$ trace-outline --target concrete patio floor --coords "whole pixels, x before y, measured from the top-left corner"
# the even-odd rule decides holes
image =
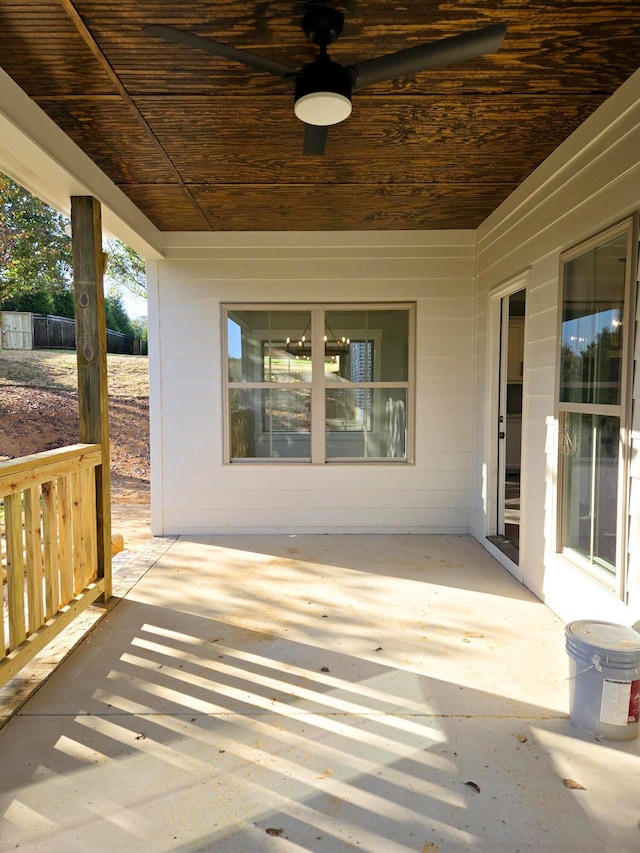
[[[564,625],[468,536],[183,536],[172,544],[0,732],[0,850],[5,851],[213,851],[217,853],[348,853],[451,853],[455,851],[636,852],[640,850],[640,742],[599,741],[570,724]]]

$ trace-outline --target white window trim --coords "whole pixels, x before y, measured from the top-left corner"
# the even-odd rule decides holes
[[[339,302],[280,303],[274,302],[222,303],[220,315],[221,328],[223,389],[223,461],[225,465],[309,465],[322,466],[349,465],[360,466],[369,464],[377,466],[415,465],[416,333],[416,304],[412,302],[388,302],[378,301],[365,303]],[[325,458],[325,394],[315,392],[311,409],[311,460],[290,458],[286,460],[270,458],[231,459],[231,452],[229,428],[230,385],[228,377],[228,355],[227,318],[237,311],[311,311],[312,383],[298,383],[297,388],[324,389],[328,387],[324,377],[324,314],[329,311],[404,310],[408,311],[408,377],[406,382],[391,381],[362,383],[349,383],[349,389],[401,388],[406,389],[407,404],[406,423],[406,453],[403,459],[385,458]],[[263,383],[242,382],[242,389],[263,388]]]
[[[556,553],[615,593],[620,600],[627,600],[628,546],[629,439],[632,399],[633,358],[635,345],[635,291],[634,247],[637,243],[637,216],[632,216],[566,250],[560,256],[559,271],[555,399],[557,487],[556,492]],[[627,232],[623,325],[624,333],[620,388],[620,401],[619,405],[570,403],[560,400],[562,340],[562,318],[564,299],[564,269],[566,264],[589,251]],[[615,575],[593,565],[580,554],[563,545],[564,518],[565,468],[560,450],[561,434],[560,423],[565,413],[581,413],[619,417],[619,425],[616,545]]]

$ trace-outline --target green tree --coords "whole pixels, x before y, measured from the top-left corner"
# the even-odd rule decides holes
[[[130,247],[121,241],[116,239],[106,240],[105,249],[108,255],[106,274],[107,282],[110,292],[121,293],[125,290],[138,297],[146,297],[146,267],[144,259]]]
[[[7,177],[0,173],[0,307],[11,299],[26,297],[30,294],[50,293],[53,300],[55,293],[69,289],[72,277],[71,240],[65,231],[68,220]]]
[[[134,329],[123,305],[121,296],[110,294],[105,297],[105,305],[106,325],[108,329],[129,335],[134,336]]]
[[[0,309],[75,317],[72,272],[71,238],[68,234],[70,221],[7,177],[0,173]],[[123,305],[122,294],[126,291],[138,297],[146,297],[146,272],[144,260],[133,249],[117,239],[110,239],[104,244],[108,257],[105,303],[108,328],[134,335],[135,331]]]
[[[134,336],[136,338],[138,338],[142,341],[147,342],[148,338],[148,328],[146,322],[139,318],[131,320],[131,324],[133,328]]]
[[[53,314],[58,313],[55,309],[55,303],[50,290],[39,289],[26,292],[17,292],[12,296],[0,303],[1,310],[10,311],[31,312],[39,314]]]

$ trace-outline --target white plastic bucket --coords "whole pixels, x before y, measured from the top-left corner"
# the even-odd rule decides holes
[[[597,621],[576,621],[568,624],[565,629],[566,645],[570,667],[570,717],[573,724],[595,736],[610,740],[630,740],[638,736],[640,716],[640,633],[630,627]]]

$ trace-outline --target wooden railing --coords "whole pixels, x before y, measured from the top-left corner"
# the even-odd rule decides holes
[[[98,577],[98,565],[110,567],[110,561],[101,559],[98,550],[103,537],[99,536],[96,506],[96,469],[103,463],[99,444],[79,444],[0,463],[0,552],[6,572],[6,588],[3,582],[4,609],[0,635],[0,686],[9,680],[75,618],[110,587],[110,578]]]

